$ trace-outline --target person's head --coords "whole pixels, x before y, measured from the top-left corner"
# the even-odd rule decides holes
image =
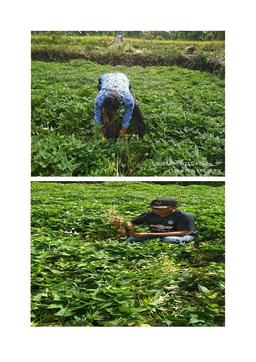
[[[105,112],[115,112],[115,114],[120,107],[122,103],[121,99],[118,94],[113,93],[109,93],[105,98],[103,103],[103,107]]]
[[[172,198],[160,198],[153,200],[150,205],[152,212],[158,215],[163,217],[168,215],[171,214],[176,211],[178,205],[176,199]]]

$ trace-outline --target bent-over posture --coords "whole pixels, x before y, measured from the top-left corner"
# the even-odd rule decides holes
[[[124,136],[128,131],[128,129],[132,120],[134,122],[137,134],[142,138],[145,133],[145,124],[143,120],[142,114],[135,98],[131,91],[132,86],[126,75],[122,73],[109,73],[102,75],[99,79],[98,87],[99,92],[94,102],[95,118],[96,124],[100,126],[100,134],[109,138],[113,138],[117,137],[115,125],[114,123],[118,110],[122,105],[125,109],[124,115],[122,121],[122,126],[119,132],[119,136]]]

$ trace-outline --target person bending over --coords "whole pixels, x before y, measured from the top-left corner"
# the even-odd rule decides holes
[[[180,244],[187,243],[193,240],[197,232],[194,225],[195,217],[194,215],[186,213],[177,209],[177,201],[173,198],[159,198],[152,201],[150,205],[151,211],[142,214],[128,223],[130,229],[128,241],[131,242],[142,242],[151,239],[159,238],[161,242],[167,242],[175,244]],[[150,229],[150,232],[136,232],[132,227],[142,224],[148,225]]]
[[[117,112],[122,105],[125,109],[125,110],[122,122],[122,127],[119,133],[119,136],[124,136],[128,131],[132,119],[134,121],[137,132],[141,139],[145,133],[145,126],[140,109],[136,100],[131,91],[132,86],[126,75],[122,73],[108,73],[101,76],[97,87],[99,91],[94,103],[95,119],[96,124],[100,126],[100,135],[109,138],[115,138],[116,136],[113,126],[117,113]]]

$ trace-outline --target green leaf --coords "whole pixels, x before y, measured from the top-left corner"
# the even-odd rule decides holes
[[[63,306],[59,304],[51,304],[46,308],[49,309],[58,309],[63,308]]]
[[[204,293],[210,293],[209,289],[208,289],[205,287],[199,284],[198,285],[199,292],[200,291]]]
[[[203,323],[204,321],[204,320],[196,318],[198,317],[196,316],[192,316],[189,321],[190,325],[191,324]]]
[[[73,314],[67,307],[63,307],[65,308],[61,308],[57,313],[55,313],[56,316],[67,317],[72,315]]]

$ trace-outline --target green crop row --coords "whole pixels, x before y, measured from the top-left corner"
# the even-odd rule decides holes
[[[224,326],[224,186],[195,185],[183,186],[169,183],[164,185],[138,182],[84,183],[51,183],[37,182],[32,184],[32,238],[31,273],[32,292],[31,317],[33,326],[213,326]],[[107,224],[107,210],[114,206],[120,214],[129,220],[147,210],[150,200],[160,196],[175,196],[181,204],[181,209],[195,214],[197,218],[197,228],[199,232],[200,247],[194,250],[190,245],[180,246],[161,244],[156,240],[143,243],[130,244],[125,239],[117,240],[112,226]]]
[[[148,68],[102,65],[80,60],[76,60],[68,63],[47,63],[38,61],[32,62],[32,176],[55,176],[59,175],[72,176],[123,176],[151,176],[155,175],[178,176],[188,176],[203,175],[220,176],[224,174],[224,82],[215,76],[205,72],[193,71],[171,66],[160,67],[154,66]],[[97,84],[99,76],[105,72],[121,71],[130,78],[136,98],[139,102],[147,128],[147,133],[143,141],[130,134],[125,141],[100,140],[94,122],[94,100],[97,94]],[[121,120],[122,112],[118,118]]]

